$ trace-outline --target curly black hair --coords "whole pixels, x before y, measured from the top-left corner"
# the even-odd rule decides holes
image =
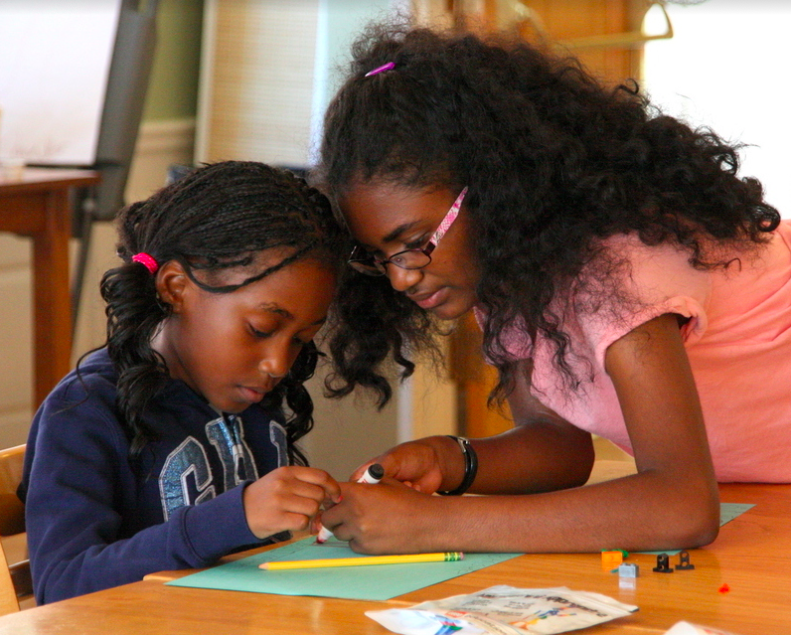
[[[154,278],[145,267],[132,261],[132,256],[142,251],[152,256],[160,266],[171,260],[179,261],[195,284],[212,293],[228,293],[262,278],[299,259],[311,256],[340,272],[350,240],[334,218],[327,198],[289,171],[250,161],[227,161],[200,167],[141,202],[132,204],[120,212],[117,221],[119,236],[117,251],[124,264],[106,272],[101,281],[101,294],[106,303],[108,353],[118,373],[118,404],[131,445],[131,453],[135,455],[156,436],[143,420],[148,407],[170,378],[165,360],[150,345],[162,322],[170,315],[170,307],[158,298]],[[290,462],[307,466],[307,459],[294,443],[313,428],[313,403],[303,383],[312,376],[317,360],[318,351],[312,342],[302,350],[288,374],[263,400],[264,407],[281,408],[284,401],[291,413],[286,425]],[[207,282],[213,272],[242,267],[251,274],[241,284],[212,286]],[[256,255],[270,249],[286,249],[289,254],[273,267],[258,271]]]
[[[549,337],[556,347],[555,363],[567,376],[572,374],[565,359],[570,339],[548,306],[558,292],[570,287],[585,266],[602,255],[601,240],[632,231],[647,245],[673,242],[689,250],[691,266],[702,268],[726,265],[707,259],[706,245],[713,240],[748,250],[779,225],[779,213],[764,201],[762,186],[756,179],[737,177],[739,145],[730,145],[708,129],[695,129],[653,107],[634,82],[608,88],[570,57],[557,57],[507,33],[487,36],[382,23],[371,25],[355,43],[347,78],[327,110],[317,178],[334,203],[356,185],[379,182],[412,187],[443,187],[455,191],[470,186],[464,208],[475,228],[474,247],[480,273],[476,296],[488,316],[483,333],[484,353],[501,371],[495,394],[502,397],[512,385],[514,367],[500,338],[506,326],[520,321],[528,331]],[[379,367],[389,354],[410,373],[406,356],[413,344],[426,340],[429,321],[424,311],[380,280],[349,275],[341,292],[344,321],[331,348],[341,379],[382,390]],[[366,73],[391,61],[395,68],[366,77]]]

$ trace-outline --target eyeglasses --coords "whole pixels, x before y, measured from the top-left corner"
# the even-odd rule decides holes
[[[440,241],[453,224],[457,217],[468,188],[464,187],[432,236],[424,247],[401,251],[386,259],[380,259],[369,253],[359,245],[354,248],[348,261],[349,265],[357,271],[366,275],[379,276],[387,274],[386,265],[391,264],[403,269],[412,270],[424,268],[432,261],[431,254],[437,247]]]

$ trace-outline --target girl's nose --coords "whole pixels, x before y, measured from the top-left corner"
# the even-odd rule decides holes
[[[420,281],[422,274],[421,269],[406,269],[390,264],[387,267],[387,275],[392,286],[396,291],[405,292]]]
[[[270,347],[265,353],[259,364],[259,368],[261,372],[268,375],[273,378],[283,378],[288,372],[291,361],[287,352],[284,347]]]

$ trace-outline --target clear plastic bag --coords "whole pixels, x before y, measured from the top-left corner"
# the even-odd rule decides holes
[[[697,625],[684,621],[675,624],[670,630],[666,631],[665,635],[736,635],[736,634],[713,628]]]
[[[540,589],[521,589],[505,585],[498,585],[471,594],[454,596],[440,600],[421,603],[408,609],[394,609],[382,611],[367,611],[367,615],[393,632],[403,635],[442,635],[446,633],[457,635],[514,635],[537,634],[546,635],[580,629],[628,615],[637,610],[636,606],[624,604],[601,594],[573,590],[563,587]]]

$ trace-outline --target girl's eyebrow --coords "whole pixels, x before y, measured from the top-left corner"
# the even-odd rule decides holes
[[[292,313],[286,309],[282,307],[276,303],[272,302],[266,302],[259,305],[259,309],[282,316],[287,319],[293,321],[294,317]]]
[[[418,221],[414,221],[409,223],[405,223],[397,227],[389,233],[382,239],[383,243],[388,243],[396,241],[400,236],[413,228],[420,223]]]
[[[258,308],[265,311],[279,315],[291,321],[296,320],[291,312],[274,302],[260,304]],[[313,322],[312,325],[320,325],[326,323],[327,317],[325,316]]]

